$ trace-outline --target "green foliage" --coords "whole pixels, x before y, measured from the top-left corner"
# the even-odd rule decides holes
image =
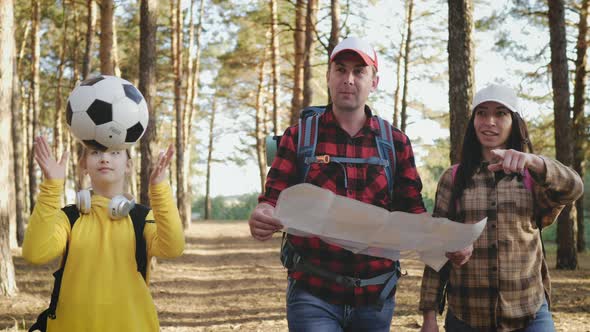
[[[216,220],[247,220],[249,217],[252,211],[258,203],[258,193],[251,193],[238,196],[219,196],[212,198],[211,203],[212,212],[211,215],[211,219]],[[193,203],[192,208],[193,213],[198,213],[200,219],[204,215],[205,197],[201,196]]]
[[[590,239],[590,194],[586,194],[590,191],[590,169],[587,169],[584,179],[585,194],[584,199],[584,228],[585,232],[584,236],[587,244],[587,251],[588,249],[588,242]],[[555,244],[557,237],[557,222],[548,227],[543,230],[543,241],[550,244]]]
[[[543,235],[543,241],[546,243],[555,244],[557,236],[557,221],[550,226],[544,229],[542,233]],[[585,211],[584,227],[586,243],[587,251],[588,249],[588,241],[590,238],[590,216],[588,216],[589,209],[586,206]]]
[[[418,170],[422,181],[423,186],[422,193],[423,199],[429,213],[432,213],[433,209],[438,181],[443,172],[449,167],[449,157],[450,143],[448,139],[437,139],[431,146],[423,145],[424,150],[426,151],[423,165],[418,166]]]
[[[531,120],[527,121],[527,125],[529,132],[530,139],[533,145],[534,153],[544,155],[551,157],[555,157],[555,144],[554,129],[553,114],[538,114]]]

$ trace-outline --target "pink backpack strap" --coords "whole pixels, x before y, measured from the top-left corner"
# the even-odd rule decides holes
[[[455,164],[451,166],[452,170],[452,181],[454,187],[454,183],[456,176],[456,172],[457,174],[459,164]],[[456,198],[455,201],[455,212],[458,210],[459,206],[458,198]]]
[[[451,166],[452,170],[452,181],[454,185],[455,176],[456,178],[456,172],[457,174],[459,164],[455,164]]]
[[[523,179],[523,184],[526,189],[530,192],[533,192],[533,189],[534,181],[528,169],[526,169],[524,170]]]

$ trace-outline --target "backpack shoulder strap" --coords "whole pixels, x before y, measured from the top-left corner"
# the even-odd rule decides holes
[[[72,231],[76,222],[79,218],[80,217],[80,213],[76,205],[72,204],[62,207],[62,211],[67,215],[70,225]],[[69,239],[66,244],[66,248],[60,265],[60,268],[62,271],[65,266],[68,254],[69,248]]]
[[[135,255],[137,267],[137,271],[141,274],[144,280],[146,280],[147,270],[147,245],[143,234],[146,222],[146,218],[151,208],[141,204],[135,204],[134,208],[129,213],[132,221],[135,235],[135,245],[136,250]]]
[[[454,185],[454,180],[455,180],[458,169],[459,164],[455,164],[451,166],[452,170],[452,182]]]
[[[314,106],[305,108],[301,111],[301,113],[298,124],[298,136],[297,151],[298,167],[300,177],[299,182],[304,183],[308,173],[310,166],[306,159],[315,155],[315,150],[317,145],[319,117],[325,112],[325,107]]]
[[[388,189],[391,198],[393,195],[394,181],[397,168],[397,161],[395,147],[391,128],[392,126],[385,120],[379,116],[375,116],[379,123],[380,135],[376,137],[376,142],[377,148],[380,158],[388,161],[387,165],[384,166],[388,184]]]
[[[451,166],[452,170],[451,176],[452,176],[451,180],[452,182],[453,188],[454,186],[455,181],[459,166],[459,164],[455,164]],[[454,200],[455,208],[455,214],[459,207],[459,198],[457,197],[456,196]],[[451,195],[451,197],[453,196],[455,195]]]
[[[61,210],[65,213],[69,220],[71,228],[72,226],[72,229],[74,225],[80,216],[80,213],[78,209],[73,203],[62,208]]]
[[[68,255],[69,249],[69,240],[68,240],[60,265],[59,269],[53,273],[54,279],[54,283],[51,295],[50,303],[48,308],[37,318],[37,322],[33,326],[43,326],[46,322],[47,318],[55,319],[56,315],[55,314],[61,288],[63,274]],[[68,218],[72,230],[74,225],[79,218],[80,217],[80,213],[78,209],[75,205],[71,204],[61,208]]]
[[[533,192],[534,181],[528,169],[526,169],[524,170],[523,179],[523,184],[526,189],[530,192]]]

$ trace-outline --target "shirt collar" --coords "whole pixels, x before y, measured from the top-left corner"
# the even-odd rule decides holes
[[[365,123],[359,132],[360,135],[365,135],[369,133],[372,133],[378,136],[380,135],[380,132],[378,120],[373,116],[373,112],[369,106],[365,105],[364,111],[366,116],[366,120]],[[326,124],[330,124],[335,126],[340,127],[339,123],[337,122],[336,118],[332,109],[332,104],[328,104],[326,107],[326,110],[322,116]]]

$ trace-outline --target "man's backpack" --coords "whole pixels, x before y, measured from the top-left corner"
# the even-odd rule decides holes
[[[441,283],[437,292],[438,313],[442,315],[446,304],[447,286],[450,277],[450,273],[451,263],[447,262],[441,269],[439,273]],[[525,169],[522,178],[525,189],[530,192],[533,193],[534,180],[533,180],[531,175],[527,169]],[[535,219],[540,235],[543,252],[544,257],[545,255],[545,250],[543,241],[541,233],[543,226],[540,216],[535,215]],[[455,164],[451,166],[452,168],[452,183],[454,184],[459,164]],[[449,204],[455,204],[455,211],[457,210],[458,204],[458,197],[454,201]]]
[[[326,110],[326,106],[315,106],[306,108],[301,111],[298,128],[297,157],[297,166],[300,184],[305,182],[311,163],[326,163],[335,162],[340,164],[347,163],[382,165],[385,169],[390,196],[393,200],[393,186],[397,164],[391,126],[388,122],[379,117],[375,116],[379,123],[380,135],[376,137],[376,145],[378,152],[378,156],[367,158],[351,158],[326,155],[315,156],[316,145],[317,147],[319,118]],[[293,271],[299,271],[318,276],[335,282],[346,287],[364,287],[370,285],[384,285],[376,307],[380,310],[385,300],[394,288],[401,274],[400,263],[396,261],[394,270],[369,279],[360,279],[337,274],[309,263],[304,257],[299,254],[283,232],[283,240],[281,246],[281,261],[284,267]],[[281,136],[275,136],[267,140],[267,164],[271,164],[279,147]],[[344,181],[347,188],[347,179],[345,174]]]
[[[147,246],[143,234],[147,216],[150,210],[148,207],[140,204],[135,204],[134,208],[129,212],[133,225],[135,236],[135,245],[136,251],[135,255],[137,267],[137,270],[146,281],[147,267]],[[36,322],[30,327],[29,332],[37,331],[45,332],[47,328],[47,319],[55,319],[58,300],[61,287],[63,274],[68,254],[69,246],[67,242],[65,251],[59,269],[53,273],[55,279],[50,302],[49,307],[38,316]],[[79,219],[80,213],[75,205],[68,205],[61,209],[67,216],[72,230],[77,220]]]
[[[379,156],[367,158],[355,158],[335,157],[327,155],[315,156],[315,150],[317,145],[319,117],[325,112],[327,106],[312,106],[301,109],[298,128],[297,158],[298,160],[298,170],[300,175],[299,182],[305,182],[311,164],[316,163],[328,163],[332,162],[341,163],[357,163],[383,165],[385,169],[390,197],[393,197],[394,181],[397,163],[393,138],[391,131],[391,125],[385,120],[378,116],[374,116],[379,122],[380,135],[376,137],[376,144]],[[272,164],[277,151],[280,144],[281,136],[271,136],[266,139],[266,157],[268,165]],[[345,186],[347,180],[345,176]]]

